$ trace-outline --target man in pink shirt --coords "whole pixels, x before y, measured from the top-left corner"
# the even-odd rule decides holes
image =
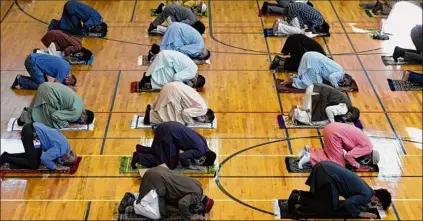
[[[329,123],[324,129],[324,148],[310,148],[307,146],[301,151],[298,158],[300,159],[299,167],[301,169],[306,162],[311,162],[312,167],[322,161],[332,161],[344,167],[349,164],[360,171],[361,164],[371,164],[376,165],[379,161],[380,157],[378,151],[373,150],[373,146],[369,138],[364,133],[364,132],[352,125],[341,123]],[[365,159],[358,162],[358,158]],[[346,153],[344,156],[344,149]]]

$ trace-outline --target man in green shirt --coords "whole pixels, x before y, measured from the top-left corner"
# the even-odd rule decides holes
[[[35,96],[27,110],[31,114],[33,122],[39,122],[53,128],[60,129],[70,127],[70,124],[91,124],[94,119],[94,114],[92,111],[85,109],[82,99],[77,93],[70,88],[60,83],[47,82],[40,85]],[[18,120],[18,124],[23,122]]]

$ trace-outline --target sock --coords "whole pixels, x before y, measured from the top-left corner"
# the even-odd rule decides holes
[[[298,166],[299,166],[300,169],[303,169],[303,165],[311,161],[311,158],[310,153],[306,152],[299,162]]]

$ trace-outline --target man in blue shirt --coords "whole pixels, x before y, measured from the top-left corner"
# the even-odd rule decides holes
[[[75,76],[70,73],[70,66],[68,62],[61,57],[45,54],[33,53],[28,55],[25,61],[25,65],[26,69],[30,76],[17,75],[14,82],[11,87],[13,89],[37,89],[39,85],[47,81],[52,82],[58,82],[71,87],[75,86],[77,81]]]
[[[76,156],[73,152],[65,136],[55,129],[50,128],[40,123],[24,124],[21,137],[25,151],[25,153],[10,154],[5,152],[1,155],[0,160],[1,166],[5,163],[9,163],[11,169],[38,169],[42,162],[48,169],[53,170],[57,169],[56,163],[64,165],[72,165],[76,160]],[[34,144],[35,139],[39,141],[39,146]]]
[[[78,1],[74,0],[70,0],[64,5],[64,9],[60,21],[53,19],[50,24],[48,28],[50,30],[59,29],[65,32],[75,35],[86,35],[89,33],[100,33],[103,38],[107,32],[107,24],[103,22],[102,16],[94,9]],[[83,23],[81,26],[81,22]]]
[[[160,50],[173,50],[178,51],[184,54],[193,59],[200,60],[207,60],[210,56],[210,50],[205,49],[204,40],[199,32],[189,25],[183,23],[177,22],[173,22],[167,29],[164,35],[163,40],[160,46],[153,44],[153,45],[149,53],[149,59],[150,61],[153,55],[158,54]]]
[[[166,122],[158,125],[154,130],[155,136],[151,147],[146,147],[141,145],[137,145],[136,150],[133,154],[133,158],[131,164],[132,168],[136,168],[136,162],[147,167],[154,167],[164,163],[168,166],[169,169],[175,169],[180,162],[183,167],[195,166],[193,165],[202,166],[213,166],[217,155],[208,148],[205,138],[193,130],[177,122]],[[181,149],[184,153],[178,153]]]
[[[385,189],[378,189],[374,190],[356,174],[334,162],[327,161],[323,161],[315,165],[305,184],[310,186],[310,191],[301,191],[295,190],[292,192],[288,202],[288,210],[299,215],[309,215],[314,214],[314,217],[323,217],[327,218],[331,217],[338,218],[342,217],[346,218],[348,217],[377,218],[376,214],[361,211],[361,207],[366,207],[370,204],[380,206],[386,211],[391,203],[391,194]],[[343,203],[338,200],[341,195],[345,200]]]

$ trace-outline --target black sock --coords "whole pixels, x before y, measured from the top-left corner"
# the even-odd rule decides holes
[[[148,104],[146,110],[144,118],[144,123],[145,125],[149,125],[151,124],[150,120],[150,116],[151,106],[152,105]]]

